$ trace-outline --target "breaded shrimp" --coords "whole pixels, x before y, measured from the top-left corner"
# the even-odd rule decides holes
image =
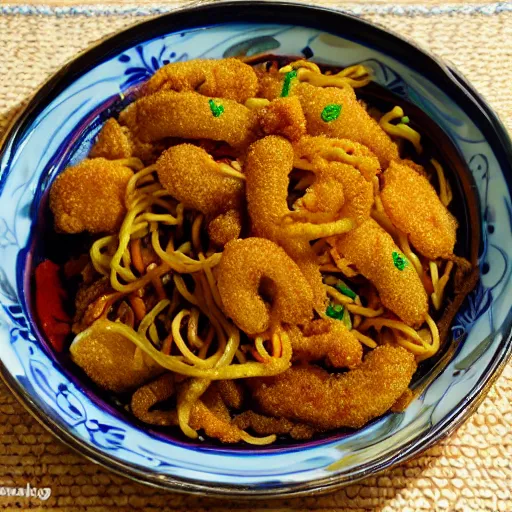
[[[143,352],[136,351],[136,347],[131,341],[116,333],[104,332],[94,332],[94,324],[90,329],[76,336],[70,347],[71,359],[98,385],[104,389],[115,392],[125,392],[139,387],[152,378],[166,371]]]
[[[170,148],[161,155],[156,164],[159,181],[169,192],[174,198],[183,203],[188,207],[196,209],[207,215],[216,215],[232,209],[239,209],[244,199],[244,180],[223,174],[220,167],[205,150],[191,144],[185,143]]]
[[[320,88],[307,83],[298,83],[292,89],[291,95],[298,95],[306,118],[308,134],[313,135],[326,135],[330,137],[341,139],[349,139],[367,146],[379,159],[381,165],[385,170],[391,161],[399,158],[397,146],[378,124],[359,103],[353,89],[348,87],[342,89],[330,87]],[[322,119],[322,112],[330,105],[338,105],[342,108],[338,118],[327,122]]]
[[[416,365],[413,354],[401,347],[382,346],[375,349],[367,355],[360,366],[344,374],[331,375],[323,369],[313,366],[293,367],[282,374],[272,378],[260,378],[247,380],[253,391],[253,399],[264,414],[306,423],[322,430],[327,430],[344,427],[358,428],[389,410],[407,388],[416,369]]]
[[[249,98],[255,96],[258,88],[258,82],[256,74],[252,67],[235,58],[229,58],[220,60],[195,59],[190,61],[170,63],[159,69],[144,86],[143,93],[149,95],[163,90],[184,91],[195,91],[206,96],[231,99],[241,103],[245,102]]]
[[[93,158],[102,157],[111,160],[128,158],[132,156],[133,149],[133,145],[129,138],[117,121],[113,118],[109,118],[105,123],[98,135],[96,141],[89,154],[89,158]]]
[[[217,270],[218,288],[225,312],[243,331],[250,335],[259,334],[284,322],[294,324],[307,322],[313,316],[313,295],[309,285],[299,268],[283,249],[269,240],[258,238],[248,238],[229,242],[225,247]],[[269,305],[261,295],[261,290],[265,285],[271,296],[267,298]]]
[[[226,142],[235,148],[245,148],[255,139],[258,128],[257,114],[246,107],[233,100],[220,98],[210,98],[194,92],[187,92],[161,91],[150,96],[144,97],[135,102],[135,122],[132,121],[135,136],[144,142],[153,142],[169,137],[174,137],[192,139],[207,139]]]
[[[242,220],[240,211],[236,209],[231,209],[226,212],[220,214],[211,221],[209,222],[207,230],[210,239],[215,245],[224,246],[230,241],[239,238],[242,227]]]
[[[130,405],[132,413],[139,419],[144,422],[149,424],[165,426],[170,425],[178,425],[178,420],[176,410],[159,410],[154,408],[158,403],[167,400],[175,394],[175,378],[174,374],[169,372],[162,375],[157,379],[143,386],[136,390],[131,399]]]
[[[302,330],[295,326],[290,327],[288,331],[293,350],[293,359],[304,362],[317,361],[325,359],[335,368],[353,368],[359,365],[362,360],[362,348],[361,344],[357,339],[347,328],[343,322],[335,320],[315,320],[306,325]]]
[[[339,253],[355,266],[360,273],[373,283],[379,293],[383,305],[392,311],[407,324],[417,328],[423,323],[428,312],[428,299],[423,285],[414,267],[401,252],[394,242],[391,236],[376,222],[371,217],[357,228],[350,232],[335,239],[335,246]]]
[[[143,142],[133,133],[137,131],[136,109],[137,111],[136,102],[133,102],[126,107],[119,115],[118,122],[121,127],[122,132],[128,141],[131,147],[131,156],[141,159],[146,165],[150,165],[154,163],[162,151],[167,147],[163,141],[159,141],[155,143]]]
[[[133,175],[132,170],[118,162],[107,160],[103,158],[85,159],[75,166],[69,167],[57,177],[51,188],[50,195],[50,207],[54,215],[56,230],[68,233],[78,233],[84,231],[93,233],[112,232],[118,230],[122,223],[126,210],[124,199],[127,183]]]
[[[270,101],[274,100],[280,97],[282,91],[284,75],[276,70],[272,70],[268,71],[257,72],[258,80],[258,96],[266,99]]]
[[[397,162],[393,162],[383,175],[384,179],[384,185],[381,192],[382,203],[386,212],[396,227],[407,234],[413,246],[423,255],[432,260],[439,258],[447,258],[452,256],[456,238],[457,221],[441,202],[434,188],[425,177],[417,173],[414,169]]]
[[[308,165],[312,167],[317,167],[321,168],[331,163],[337,162],[350,165],[356,168],[366,180],[371,182],[375,176],[381,172],[379,160],[367,147],[363,145],[348,139],[342,139],[330,138],[323,135],[317,136],[307,136],[303,137],[293,145],[295,157],[294,166],[300,168],[304,168]]]
[[[316,258],[307,240],[295,239],[290,238],[281,222],[284,216],[290,213],[287,202],[289,174],[293,167],[293,149],[291,144],[285,139],[275,136],[268,136],[255,143],[250,147],[244,167],[246,176],[246,193],[249,213],[255,234],[280,244],[298,265],[312,288],[315,299],[315,308],[325,309],[326,296]]]
[[[285,98],[279,98],[272,101],[269,105],[258,110],[258,114],[261,130],[268,135],[280,135],[285,137],[292,141],[296,141],[306,134],[306,122],[300,102],[297,97],[290,96]]]

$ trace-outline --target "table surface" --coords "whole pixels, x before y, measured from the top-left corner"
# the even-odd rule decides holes
[[[0,382],[0,486],[24,486],[51,487],[53,496],[48,500],[0,497],[0,509],[43,509],[54,511],[84,511],[133,510],[156,511],[175,510],[224,512],[230,510],[249,512],[262,510],[341,511],[413,512],[426,510],[512,512],[512,365],[509,365],[478,410],[457,432],[420,456],[391,470],[330,495],[301,499],[245,503],[181,496],[139,485],[111,473],[65,447],[35,421]],[[454,63],[474,84],[501,116],[508,128],[512,129],[512,13],[491,14],[479,12],[460,13],[461,4],[483,4],[476,1],[464,2],[453,0],[449,4],[458,7],[454,12],[446,12],[446,4],[435,0],[408,1],[394,0],[392,4],[379,0],[368,2],[351,0],[349,5],[400,6],[443,6],[442,12],[420,14],[413,8],[401,14],[383,14],[377,9],[367,11],[366,18],[404,34]],[[6,9],[0,17],[0,109],[0,136],[11,119],[41,81],[70,57],[101,36],[134,22],[134,18],[116,10],[128,2],[91,0],[80,3],[73,0],[39,0],[12,2],[0,1],[0,7],[21,5],[71,7],[96,6],[113,6],[112,15],[105,15],[105,10],[96,16],[56,16],[52,10],[36,17]],[[317,3],[347,7],[338,1],[324,0]],[[155,6],[150,0],[138,0],[138,6]],[[159,1],[158,5],[184,3]]]

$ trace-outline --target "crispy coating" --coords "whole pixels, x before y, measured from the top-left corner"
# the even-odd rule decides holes
[[[233,209],[240,209],[244,196],[244,184],[243,180],[223,174],[219,166],[205,150],[188,143],[171,147],[162,154],[156,163],[158,176],[161,183],[175,199],[183,203],[188,207],[198,210],[205,214],[214,215]]]
[[[226,58],[228,59],[216,60],[196,59],[189,61],[171,63],[164,66],[155,73],[144,86],[143,93],[149,95],[164,90],[172,90],[177,92],[186,91],[195,91],[205,96],[231,99],[241,103],[245,102],[249,98],[255,96],[258,88],[258,82],[256,74],[252,67],[235,58]]]
[[[250,147],[244,167],[246,176],[246,194],[249,213],[255,234],[273,241],[281,245],[297,264],[306,278],[313,292],[315,299],[315,307],[324,310],[326,301],[326,296],[316,258],[307,240],[295,239],[288,237],[281,224],[281,219],[290,212],[287,202],[289,175],[293,167],[293,147],[286,139],[276,136],[268,136],[259,140]]]
[[[457,221],[441,202],[434,188],[425,177],[417,173],[414,169],[394,161],[383,174],[384,184],[381,194],[382,202],[385,210],[395,226],[407,234],[414,247],[423,255],[432,260],[439,258],[447,258],[452,256],[456,238]]]
[[[271,70],[267,72],[263,71],[258,73],[258,96],[269,100],[270,101],[274,100],[280,97],[282,91],[284,75],[276,70]]]
[[[283,249],[269,240],[258,238],[249,238],[230,242],[225,247],[218,269],[218,288],[226,314],[246,333],[252,335],[262,333],[274,325],[278,325],[283,322],[293,324],[307,322],[313,315],[313,294],[309,285],[299,268]],[[272,290],[269,304],[265,302],[260,290],[267,282],[272,284],[266,288]]]
[[[144,162],[147,166],[153,164],[161,153],[167,146],[164,141],[159,141],[155,143],[143,142],[134,134],[137,130],[136,108],[136,101],[127,106],[119,115],[118,123],[121,127],[122,132],[127,139],[131,147],[131,156],[138,158]]]
[[[360,343],[341,321],[329,320],[316,320],[305,326],[302,330],[297,327],[290,327],[289,331],[290,339],[292,344],[294,360],[303,362],[318,361],[325,359],[335,368],[353,368],[359,365],[362,360],[362,347]]]
[[[249,380],[253,393],[253,398],[263,413],[273,416],[306,423],[315,427],[326,430],[344,427],[359,428],[372,419],[384,414],[391,407],[407,388],[416,369],[414,355],[401,347],[382,346],[375,349],[368,354],[360,366],[344,374],[331,375],[321,368],[312,366],[300,367],[293,367],[275,378],[253,379]]]
[[[255,139],[258,128],[257,114],[246,107],[233,100],[218,98],[211,99],[195,92],[186,92],[162,91],[140,99],[135,104],[135,136],[143,142],[153,142],[169,137],[174,137],[190,139],[207,139],[219,141],[223,141],[236,148],[245,148]],[[211,109],[210,100],[216,108],[224,107],[224,111],[216,117]]]
[[[242,227],[242,219],[240,211],[236,209],[231,209],[226,212],[219,215],[209,222],[207,230],[210,239],[215,245],[224,246],[230,241],[239,238]]]
[[[289,434],[293,439],[300,440],[306,440],[311,438],[316,431],[311,426],[292,422],[284,418],[278,418],[268,417],[257,413],[251,410],[247,410],[233,419],[233,424],[242,430],[246,430],[250,428],[260,435],[268,435],[273,434],[280,435]]]
[[[342,139],[330,138],[323,135],[316,136],[307,136],[303,137],[293,145],[296,165],[300,167],[300,161],[306,161],[315,167],[322,168],[333,162],[338,162],[351,165],[357,169],[363,176],[366,180],[371,182],[375,176],[381,172],[379,160],[370,149],[363,145],[348,139]]]
[[[297,97],[289,96],[289,97],[274,99],[269,105],[258,110],[258,115],[260,126],[263,132],[268,135],[280,135],[287,138],[292,141],[297,141],[306,134],[306,120],[300,102]]]
[[[201,399],[196,402],[192,408],[190,416],[189,424],[192,429],[197,430],[202,429],[208,437],[215,438],[225,443],[235,443],[241,440],[241,430],[231,422],[229,413],[215,385],[211,385]]]
[[[95,332],[93,327],[87,336],[76,336],[70,347],[71,359],[98,385],[104,389],[115,392],[124,392],[135,389],[161,373],[165,370],[143,353],[139,353],[136,358],[136,346],[130,341],[119,334],[99,331]]]
[[[84,231],[93,233],[112,232],[118,230],[122,223],[126,210],[124,199],[126,187],[133,174],[132,170],[115,161],[110,161],[103,158],[87,159],[72,167],[69,167],[55,179],[50,192],[50,207],[54,215],[56,230],[68,233],[78,233]]]
[[[238,410],[242,407],[244,400],[244,390],[239,382],[232,380],[221,380],[216,382],[217,388],[222,399],[226,406],[232,409]]]
[[[292,93],[299,97],[307,122],[307,130],[310,135],[326,135],[330,137],[341,139],[349,139],[367,146],[379,159],[382,168],[387,168],[390,162],[399,157],[397,146],[360,104],[357,100],[354,90],[348,87],[343,89],[330,87],[320,88],[307,83],[300,83],[292,88]],[[332,104],[337,104],[342,106],[341,112],[338,118],[330,122],[323,121],[321,115],[324,108]]]
[[[394,265],[393,255],[394,251],[405,258],[388,233],[376,222],[370,218],[357,228],[336,238],[335,244],[338,252],[352,264],[356,266],[358,271],[375,285],[378,291],[383,305],[392,311],[407,324],[418,328],[423,323],[428,310],[428,299],[423,285],[417,273],[412,264],[408,261],[404,269],[400,270]]]
[[[113,118],[109,118],[105,123],[98,135],[96,141],[89,154],[89,158],[103,157],[109,160],[128,158],[132,156],[133,146],[129,138],[117,121]]]
[[[130,405],[132,413],[139,419],[144,422],[150,424],[163,426],[172,425],[178,425],[178,420],[176,410],[159,410],[154,408],[159,403],[169,399],[175,394],[174,373],[166,373],[154,381],[141,387],[133,394]]]

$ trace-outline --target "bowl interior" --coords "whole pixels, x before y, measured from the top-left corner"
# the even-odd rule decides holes
[[[503,142],[497,142],[482,113],[469,116],[470,100],[485,112],[485,106],[446,77],[450,74],[431,63],[432,71],[427,77],[421,62],[397,58],[418,51],[388,34],[341,15],[294,6],[281,7],[272,19],[255,5],[239,9],[251,22],[235,19],[228,23],[209,25],[213,13],[228,21],[231,11],[212,6],[197,9],[193,18],[172,14],[128,31],[84,55],[80,63],[59,73],[53,88],[43,88],[6,139],[0,157],[0,301],[4,316],[0,331],[3,376],[14,391],[65,440],[111,468],[153,484],[199,492],[208,489],[222,493],[290,493],[345,482],[364,476],[423,448],[451,430],[467,408],[477,398],[510,352],[510,307],[506,297],[511,291],[509,261],[512,210],[507,181],[511,169],[503,156]],[[32,268],[45,256],[57,260],[63,255],[51,231],[47,205],[48,186],[66,165],[84,158],[102,123],[130,100],[130,91],[167,62],[203,57],[248,56],[263,52],[281,55],[303,55],[319,63],[342,67],[362,62],[373,70],[376,84],[361,93],[378,105],[401,104],[426,138],[428,147],[445,165],[454,190],[457,217],[460,223],[458,253],[480,264],[482,278],[454,321],[451,349],[432,362],[421,367],[414,380],[422,392],[403,414],[388,414],[356,432],[341,432],[303,444],[282,443],[262,450],[186,442],[182,437],[149,429],[134,422],[115,401],[98,391],[74,370],[64,356],[56,357],[41,335],[32,314]],[[371,34],[379,34],[381,44],[376,50]],[[274,22],[281,16],[288,21]]]

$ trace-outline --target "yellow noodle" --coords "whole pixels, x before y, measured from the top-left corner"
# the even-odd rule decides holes
[[[248,98],[245,103],[245,106],[251,110],[257,110],[264,107],[268,106],[270,103],[270,101],[266,99],[262,98],[256,98],[252,97],[254,98]]]
[[[388,319],[376,318],[367,318],[360,327],[365,330],[371,327],[374,327],[378,329],[382,327],[388,327],[399,330],[407,335],[412,339],[422,344],[422,339],[418,334],[413,328],[408,326],[404,323],[400,321]]]
[[[380,308],[377,310],[370,308],[368,308],[354,304],[347,304],[347,309],[352,313],[366,317],[371,318],[378,317],[384,313],[384,309]]]
[[[341,304],[349,304],[354,302],[353,299],[343,294],[330,285],[325,285],[325,289],[328,295],[332,297],[338,302]]]
[[[191,308],[190,315],[188,325],[187,335],[188,339],[193,346],[199,349],[203,346],[204,342],[198,335],[199,315],[200,315],[198,308]]]
[[[449,188],[449,184],[445,178],[444,171],[442,167],[439,162],[435,159],[431,159],[430,161],[432,165],[435,169],[437,174],[440,189],[439,196],[441,201],[443,205],[447,207],[450,203],[452,199],[452,195],[451,188]]]
[[[274,434],[267,436],[261,438],[252,436],[241,429],[240,436],[242,440],[248,443],[248,444],[257,445],[261,446],[270,444],[274,442],[278,438]]]
[[[402,118],[404,115],[403,109],[396,105],[391,111],[383,115],[380,120],[379,123],[383,130],[390,135],[406,139],[410,141],[414,146],[419,155],[422,153],[423,149],[421,145],[421,138],[420,134],[405,123],[400,123],[395,125],[390,122],[398,118]]]
[[[351,333],[352,332],[360,342],[361,343],[372,349],[377,347],[377,343],[369,337],[363,334],[357,330],[356,329],[352,329]]]
[[[296,70],[300,68],[307,69],[317,73],[321,73],[321,71],[317,64],[310,61],[304,60],[299,60],[291,63],[279,69],[279,73],[287,73],[293,70]]]
[[[246,179],[245,175],[231,167],[231,166],[224,163],[219,163],[219,170],[220,170],[222,174],[227,175],[225,176],[236,178],[245,181]]]
[[[203,214],[198,214],[195,218],[192,225],[191,234],[192,245],[197,252],[201,252],[201,247],[200,234],[202,223],[204,219]]]
[[[423,267],[417,255],[411,250],[408,238],[405,234],[399,231],[398,237],[399,239],[399,244],[402,251],[407,258],[413,265],[418,275],[422,280],[423,276]]]

